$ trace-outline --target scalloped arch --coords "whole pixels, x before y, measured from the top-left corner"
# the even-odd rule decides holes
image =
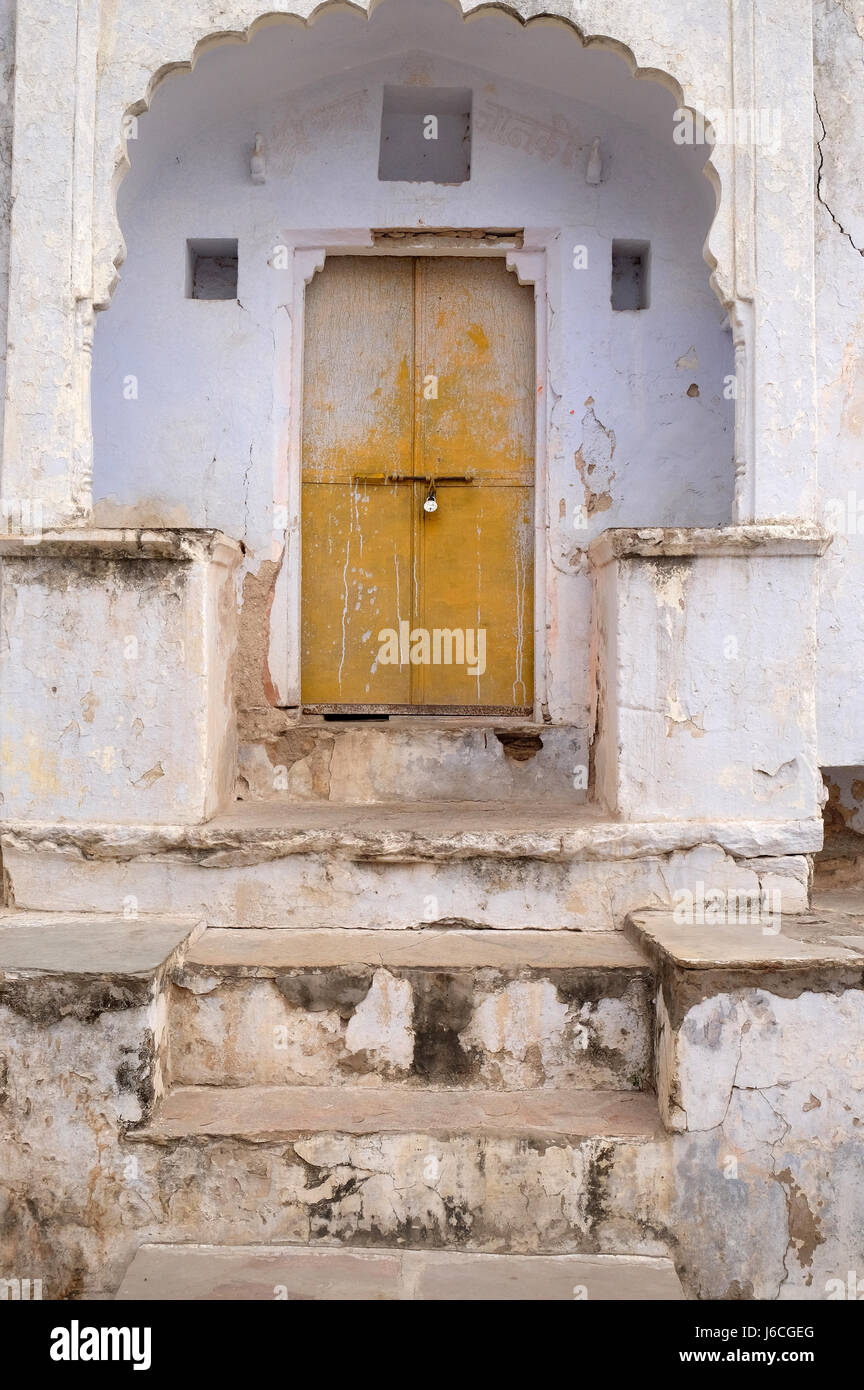
[[[117,192],[129,165],[125,133],[130,119],[148,110],[157,87],[169,74],[192,70],[202,53],[218,45],[248,43],[262,27],[276,23],[308,28],[324,13],[350,12],[367,19],[382,4],[397,5],[400,0],[285,0],[284,8],[250,13],[250,0],[233,0],[217,27],[195,22],[194,13],[179,19],[170,42],[190,55],[161,61],[152,66],[143,94],[130,97],[121,93],[119,110],[110,92],[104,108],[116,114],[118,140],[97,141],[96,199],[94,214],[94,307],[107,308],[119,279],[118,272],[125,258],[125,244],[117,213]],[[674,95],[677,106],[705,116],[691,96],[692,81],[648,60],[640,62],[640,47],[647,41],[639,34],[625,39],[606,32],[590,32],[565,10],[567,0],[444,0],[438,0],[456,10],[465,22],[493,14],[525,28],[538,23],[562,25],[584,47],[601,47],[623,59],[635,79],[658,82]],[[711,273],[711,285],[726,309],[734,302],[731,265],[723,249],[731,245],[730,227],[719,228],[721,207],[730,221],[732,210],[723,206],[722,148],[714,147],[703,169],[715,193],[715,212],[702,252]],[[110,176],[102,179],[98,150],[110,142]],[[99,206],[100,190],[107,190],[107,205]],[[136,76],[140,82],[141,64],[136,64]],[[236,23],[231,21],[230,9],[236,11]]]

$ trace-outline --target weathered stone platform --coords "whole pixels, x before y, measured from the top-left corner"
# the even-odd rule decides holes
[[[628,912],[671,904],[676,890],[697,884],[726,893],[778,894],[786,912],[807,907],[809,855],[821,846],[822,822],[757,820],[699,821],[684,818],[631,822],[600,815],[594,808],[529,802],[439,802],[351,807],[326,802],[285,805],[269,802],[243,803],[202,825],[137,825],[6,822],[0,831],[3,859],[17,905],[27,909],[114,911],[129,898],[140,912],[182,911],[224,928],[356,928],[382,930],[454,925],[469,928],[605,931],[619,929]]]

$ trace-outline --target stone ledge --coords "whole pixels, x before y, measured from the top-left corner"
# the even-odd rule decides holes
[[[230,566],[238,562],[243,552],[242,545],[218,530],[205,528],[157,529],[153,528],[131,529],[70,528],[66,529],[49,529],[31,536],[0,535],[0,559],[15,558],[41,559],[166,560],[183,563],[204,560]]]
[[[61,913],[16,911],[0,911],[0,974],[33,975],[72,974],[152,975],[169,959],[181,944],[194,939],[199,920],[189,916],[142,915],[132,920],[100,913]]]
[[[627,926],[632,938],[655,959],[684,970],[724,969],[759,970],[766,968],[858,964],[864,966],[864,951],[842,944],[843,933],[837,925],[812,913],[784,915],[782,932],[765,931],[758,923],[696,926],[677,923],[669,912],[647,911],[627,917]]]
[[[589,1301],[680,1300],[684,1297],[671,1259],[659,1257],[624,1255],[526,1255],[423,1251],[386,1248],[367,1250],[314,1248],[292,1245],[224,1246],[144,1244],[138,1249],[116,1295],[116,1300],[273,1301],[275,1287],[284,1287],[288,1300],[365,1301],[467,1301],[472,1300],[573,1301],[576,1287],[584,1287]]]
[[[0,1004],[38,1024],[48,1026],[67,1016],[90,1022],[103,1012],[145,1006],[162,986],[168,974],[181,960],[184,948],[204,927],[193,917],[142,916],[133,921],[105,914],[87,913],[13,912],[0,912]]]
[[[742,989],[757,989],[792,999],[805,992],[834,993],[849,989],[864,989],[864,941],[854,934],[862,929],[854,919],[846,932],[836,918],[809,913],[783,915],[781,933],[764,933],[760,924],[695,926],[677,923],[668,911],[652,910],[627,915],[624,930],[656,965],[672,1027],[677,1027],[689,1009],[704,999]]]
[[[705,528],[609,528],[596,537],[587,548],[591,567],[597,570],[614,561],[633,558],[728,556],[747,558],[754,556],[820,556],[832,541],[828,532],[816,525],[802,522],[776,525],[759,524]]]
[[[234,1138],[257,1143],[281,1142],[309,1134],[355,1135],[412,1134],[428,1136],[510,1136],[523,1140],[561,1140],[598,1137],[649,1140],[662,1137],[663,1129],[654,1097],[640,1092],[588,1090],[456,1091],[393,1090],[308,1086],[180,1087],[168,1092],[155,1117],[146,1127],[127,1133],[127,1138],[152,1143],[171,1143],[181,1139]]]
[[[264,863],[294,855],[327,854],[360,861],[401,862],[457,861],[480,858],[509,859],[612,861],[653,857],[713,844],[742,859],[813,854],[822,847],[822,819],[770,821],[673,819],[633,822],[605,819],[593,807],[551,807],[545,802],[494,803],[441,801],[359,806],[322,802],[295,803],[249,802],[202,825],[175,825],[7,821],[0,824],[2,845],[22,852],[49,850],[93,860],[127,861],[150,856],[195,862],[207,867],[234,867]]]

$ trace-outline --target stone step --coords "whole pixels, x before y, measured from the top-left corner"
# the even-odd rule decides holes
[[[784,912],[806,907],[809,867],[806,856],[820,845],[821,828],[804,821],[792,837],[787,823],[675,819],[638,823],[604,818],[596,809],[527,799],[521,802],[430,802],[356,807],[324,802],[291,806],[249,801],[203,825],[177,826],[6,822],[2,834],[3,861],[17,904],[30,909],[114,911],[127,904],[142,914],[169,910],[204,918],[210,927],[395,929],[434,926],[473,928],[598,931],[618,930],[629,911],[669,904],[677,890],[781,891]]]
[[[252,1142],[276,1142],[311,1134],[465,1136],[482,1139],[504,1137],[527,1141],[553,1141],[591,1138],[649,1140],[663,1133],[654,1097],[643,1093],[609,1090],[525,1090],[517,1092],[406,1090],[387,1088],[293,1086],[217,1087],[191,1086],[174,1088],[166,1094],[151,1122],[128,1136],[138,1142],[167,1143],[182,1139],[240,1138]]]
[[[150,1122],[126,1133],[131,1200],[160,1215],[149,1239],[227,1244],[281,1242],[543,1254],[602,1253],[668,1255],[672,1172],[671,1150],[653,1096],[623,1091],[534,1090],[521,1092],[301,1086],[240,1088],[190,1087],[168,1091]]]
[[[237,790],[241,796],[288,802],[330,801],[353,805],[409,801],[512,801],[544,795],[577,805],[586,799],[588,753],[585,732],[571,726],[553,726],[513,720],[457,719],[398,717],[378,721],[290,722],[281,711],[260,712],[251,710],[241,716]]]
[[[285,1245],[218,1246],[145,1244],[136,1253],[115,1296],[117,1300],[229,1301],[479,1301],[680,1301],[685,1296],[670,1258],[622,1255],[530,1256],[382,1249],[374,1251]]]
[[[195,943],[174,975],[169,1007],[170,1067],[175,1085],[405,1084],[414,1086],[508,1088],[559,1087],[641,1089],[652,1072],[653,976],[645,956],[620,933],[436,930],[398,932],[337,929],[303,930],[209,930]]]

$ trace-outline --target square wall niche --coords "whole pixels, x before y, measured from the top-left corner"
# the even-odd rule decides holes
[[[611,288],[611,304],[614,311],[646,310],[650,303],[650,243],[646,241],[615,240],[612,245]]]
[[[186,242],[186,298],[202,300],[236,300],[238,293],[238,239],[191,239]]]
[[[383,181],[424,182],[444,184],[462,184],[470,179],[472,94],[470,89],[384,86],[378,178]]]

